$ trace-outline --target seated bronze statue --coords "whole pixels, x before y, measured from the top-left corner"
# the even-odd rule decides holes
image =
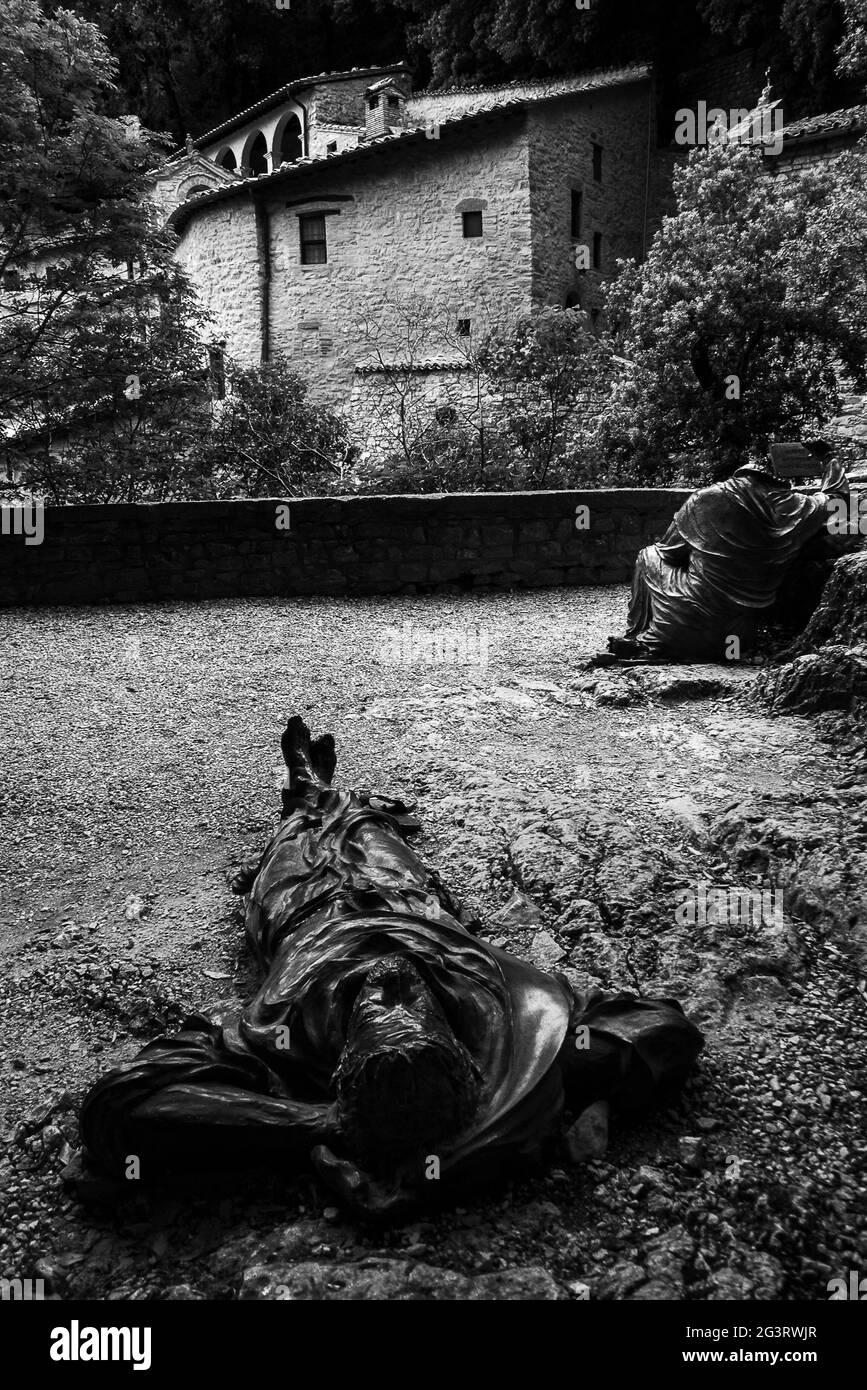
[[[740,656],[754,645],[759,624],[773,606],[783,582],[806,544],[826,526],[831,498],[848,497],[848,481],[840,463],[829,462],[819,490],[796,490],[790,482],[777,476],[770,461],[762,464],[746,464],[723,482],[697,490],[677,512],[663,540],[640,551],[634,573],[626,633],[609,639],[607,659],[713,661]]]
[[[188,1018],[178,1036],[158,1038],[95,1085],[85,1099],[80,1124],[89,1163],[120,1178],[131,1155],[138,1157],[142,1180],[166,1179],[183,1170],[230,1169],[253,1164],[288,1170],[311,1164],[344,1201],[366,1215],[389,1215],[455,1186],[519,1170],[542,1160],[556,1136],[564,1106],[577,1110],[602,1097],[624,1112],[640,1112],[673,1095],[702,1047],[702,1037],[674,1001],[622,994],[577,996],[568,983],[474,937],[449,893],[406,842],[419,825],[402,802],[334,788],[335,746],[329,734],[312,741],[303,720],[290,718],[281,743],[286,764],[282,822],[258,864],[240,874],[235,889],[249,892],[245,929],[265,975],[253,1002],[220,1026],[200,1015]]]

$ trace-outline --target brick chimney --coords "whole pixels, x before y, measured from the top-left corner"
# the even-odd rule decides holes
[[[365,109],[365,138],[370,139],[387,133],[394,128],[405,129],[405,108],[406,96],[403,90],[390,78],[386,78],[367,88],[364,95]]]

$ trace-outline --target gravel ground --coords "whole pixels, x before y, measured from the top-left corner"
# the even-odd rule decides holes
[[[45,1277],[55,1297],[268,1297],[270,1285],[251,1269],[276,1263],[299,1291],[353,1280],[369,1259],[389,1298],[422,1269],[428,1296],[455,1297],[481,1278],[480,1296],[644,1298],[828,1298],[827,1281],[864,1266],[864,956],[852,948],[845,879],[865,866],[849,860],[817,910],[799,845],[840,844],[839,821],[866,834],[859,791],[839,792],[852,766],[805,721],[757,716],[742,699],[750,670],[713,668],[586,674],[581,663],[624,623],[623,588],[395,599],[254,601],[3,612],[4,749],[0,803],[4,894],[0,919],[0,1129],[0,1275]],[[75,1110],[85,1085],[189,1010],[238,1001],[254,979],[225,872],[263,846],[277,820],[281,726],[295,710],[338,739],[339,781],[416,798],[424,829],[418,848],[481,919],[483,935],[588,984],[679,996],[707,1031],[708,1046],[678,1108],[632,1130],[613,1124],[606,1152],[582,1155],[576,1135],[545,1174],[384,1233],[355,1226],[311,1178],[234,1192],[142,1197],[117,1213],[84,1210],[64,1192],[59,1174],[76,1149]],[[768,887],[769,866],[789,854],[785,920],[677,925],[674,895],[699,883]],[[388,660],[405,624],[417,641],[446,629],[465,634],[470,661]],[[754,848],[758,809],[781,818],[770,850]]]

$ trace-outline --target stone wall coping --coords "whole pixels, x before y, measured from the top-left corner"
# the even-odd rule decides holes
[[[329,508],[366,510],[386,503],[421,510],[463,508],[471,506],[510,509],[524,508],[528,502],[551,503],[554,510],[558,500],[592,499],[615,504],[666,504],[670,499],[689,496],[692,489],[661,487],[657,488],[619,488],[601,489],[585,488],[516,492],[417,494],[364,494],[330,495],[296,498],[281,496],[254,498],[192,500],[138,503],[46,505],[46,513],[53,518],[96,519],[106,522],[200,513],[217,514],[228,511],[257,511],[284,505],[298,509]]]

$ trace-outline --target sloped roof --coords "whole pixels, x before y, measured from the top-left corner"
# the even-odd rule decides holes
[[[795,121],[785,126],[783,130],[783,136],[786,143],[808,139],[812,140],[834,138],[849,134],[854,134],[867,129],[867,105],[860,105]]]
[[[187,177],[195,169],[199,169],[211,176],[218,175],[221,182],[232,183],[237,181],[237,176],[198,151],[195,150],[189,153],[185,151],[151,172],[150,177],[157,181],[162,181],[171,177],[177,177],[185,164],[187,165],[187,173],[180,173],[181,178]]]
[[[429,357],[412,361],[396,360],[392,362],[366,361],[355,362],[354,371],[355,375],[390,374],[398,374],[408,372],[423,373],[445,371],[468,371],[471,365],[465,357]]]
[[[282,182],[298,178],[309,172],[366,161],[399,146],[413,146],[429,140],[426,117],[424,125],[369,138],[356,146],[343,151],[315,157],[305,157],[282,165],[276,170],[235,180],[231,186],[214,190],[189,200],[176,209],[169,220],[176,230],[182,229],[191,215],[207,204],[272,187]],[[652,73],[651,65],[642,64],[618,69],[589,73],[575,79],[575,85],[560,90],[496,101],[474,112],[445,117],[437,121],[438,137],[477,124],[488,123],[545,104],[649,79]],[[480,88],[475,91],[500,90],[493,89]]]
[[[636,63],[613,68],[592,70],[588,72],[566,76],[543,78],[516,78],[506,81],[484,85],[480,84],[421,89],[412,93],[412,100],[423,98],[450,97],[456,95],[483,95],[487,92],[524,88],[532,84],[547,88],[546,95],[554,95],[552,90],[555,86],[559,93],[588,90],[592,87],[620,85],[623,80],[636,80],[650,75],[653,66],[648,63]]]
[[[285,101],[294,93],[313,85],[404,72],[411,73],[411,69],[404,61],[399,63],[355,68],[340,72],[326,72],[294,79],[277,90],[198,137],[192,142],[196,148],[212,143],[226,134]],[[177,151],[171,158],[176,158],[185,151]]]

